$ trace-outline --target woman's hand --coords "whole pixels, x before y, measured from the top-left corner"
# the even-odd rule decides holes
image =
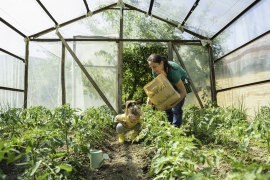
[[[147,99],[147,103],[146,101],[147,105],[152,106],[152,103],[149,97]]]

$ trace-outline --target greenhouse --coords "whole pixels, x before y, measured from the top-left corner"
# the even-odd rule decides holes
[[[269,15],[270,0],[229,0],[225,1],[203,0],[44,0],[10,0],[0,2],[0,179],[240,179],[270,179],[270,21],[266,20]],[[158,54],[181,67],[188,75],[190,91],[184,99],[183,118],[180,128],[174,127],[165,112],[160,110],[157,105],[151,106],[146,104],[149,97],[144,88],[153,79],[154,69],[148,64],[150,54]],[[141,128],[137,136],[133,138],[134,128],[125,134],[126,141],[122,144],[118,143],[116,118],[117,114],[126,113],[130,99],[139,104],[142,111],[141,119]],[[102,161],[99,167],[95,167],[92,152],[102,150]]]

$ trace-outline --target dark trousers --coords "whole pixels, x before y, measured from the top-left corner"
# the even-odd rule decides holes
[[[182,123],[182,118],[183,112],[182,108],[184,104],[185,100],[185,99],[185,98],[181,100],[183,101],[181,101],[174,107],[170,109],[165,111],[167,115],[169,121],[173,126],[180,127]]]

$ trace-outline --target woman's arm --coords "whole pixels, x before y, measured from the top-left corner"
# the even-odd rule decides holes
[[[180,98],[173,104],[168,107],[168,109],[170,109],[177,105],[179,102],[183,100],[183,98],[185,98],[187,93],[184,85],[182,80],[180,79],[175,85],[179,91],[180,93]]]

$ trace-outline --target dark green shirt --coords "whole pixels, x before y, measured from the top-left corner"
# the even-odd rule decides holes
[[[171,68],[169,68],[168,72],[167,77],[170,82],[174,87],[176,89],[177,89],[175,85],[180,79],[184,82],[184,81],[186,78],[189,82],[189,78],[186,72],[181,66],[176,63],[172,61],[168,61],[168,62],[171,66]],[[152,72],[154,78],[158,76],[158,74],[153,71]]]

